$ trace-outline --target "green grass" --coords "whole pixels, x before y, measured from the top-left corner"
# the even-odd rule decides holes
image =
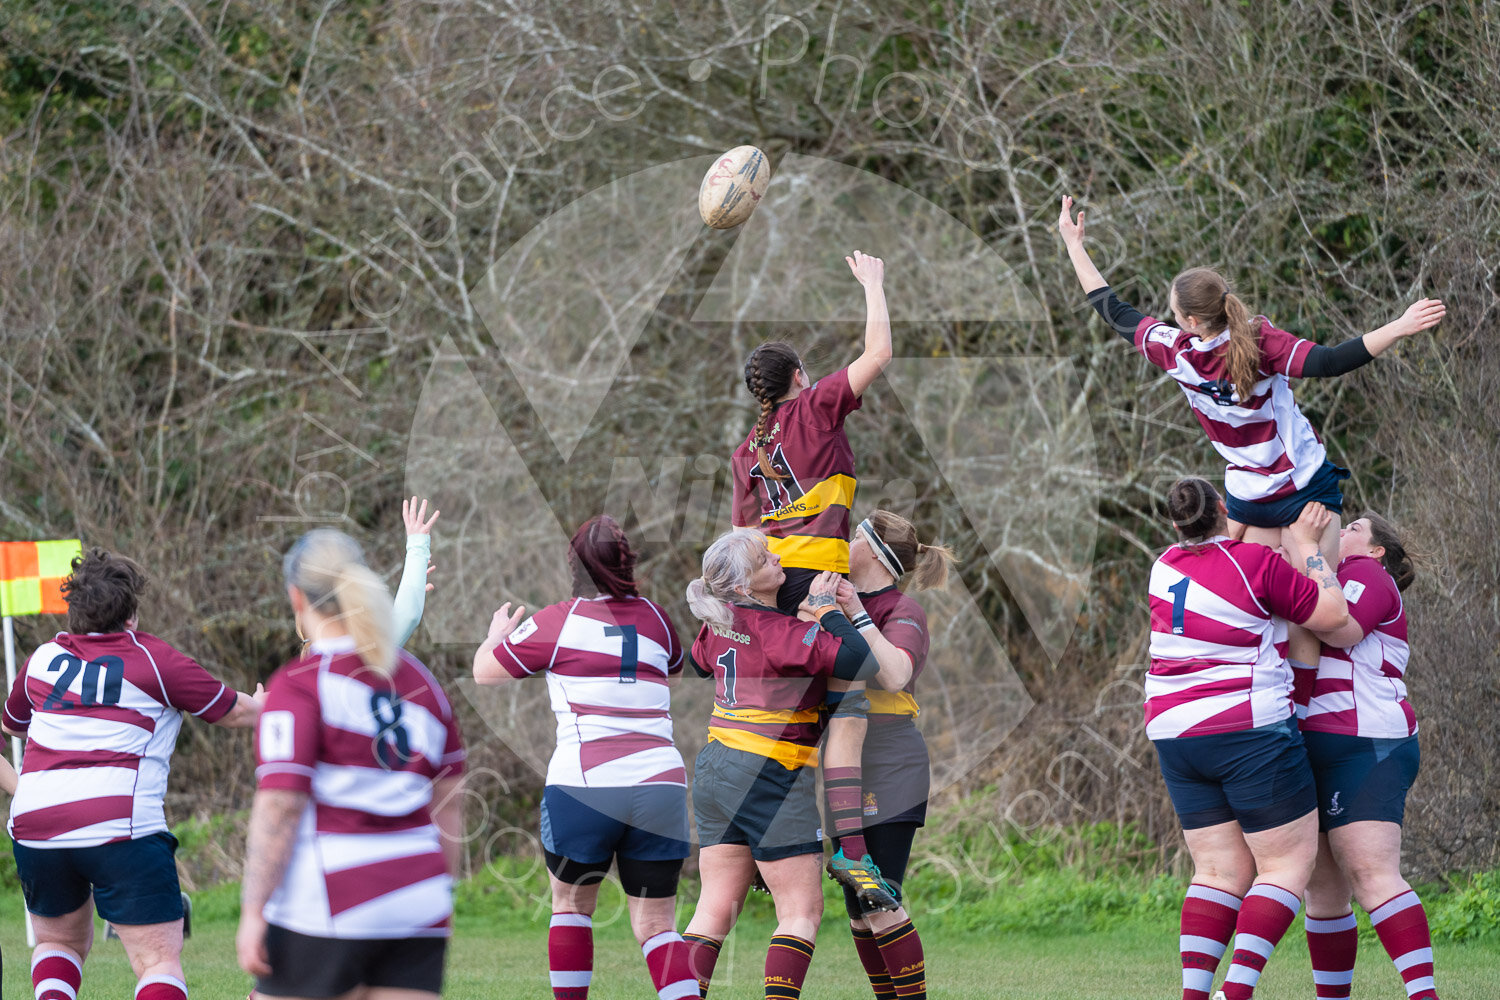
[[[951,929],[940,920],[925,935],[931,994],[936,998],[994,998],[1022,1000],[1174,1000],[1179,994],[1175,919],[1134,922],[1091,933],[992,933]],[[503,998],[550,1000],[545,957],[546,916],[532,920],[532,906],[514,905],[490,921],[462,920],[449,958],[446,997],[456,1000]],[[195,895],[195,932],[183,956],[194,997],[235,1000],[246,994],[250,980],[236,968],[233,945],[235,892],[230,885]],[[653,997],[644,965],[623,917],[615,917],[608,893],[600,905],[593,1000]],[[725,947],[712,993],[714,1000],[750,1000],[761,997],[760,972],[772,924],[768,906],[756,903]],[[1500,944],[1491,936],[1485,940],[1436,946],[1437,976],[1444,1000],[1491,1000],[1500,995]],[[840,919],[829,911],[804,994],[818,1000],[863,1000],[871,995]],[[1269,1000],[1307,1000],[1312,994],[1310,968],[1299,922],[1273,957],[1257,996]],[[0,893],[0,947],[5,954],[4,995],[13,998],[30,996],[19,895]],[[119,942],[100,938],[86,965],[82,998],[129,997],[134,982]],[[1355,988],[1359,1000],[1405,1000],[1396,971],[1377,943],[1363,941]]]

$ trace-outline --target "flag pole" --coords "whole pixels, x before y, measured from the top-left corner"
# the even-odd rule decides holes
[[[7,695],[14,685],[16,670],[13,619],[8,613],[2,617],[5,652],[6,680],[6,691]],[[22,752],[22,744],[19,737],[11,736],[12,761],[18,774],[21,768]],[[23,908],[26,930],[27,944],[28,948],[34,948],[37,943],[30,913]]]

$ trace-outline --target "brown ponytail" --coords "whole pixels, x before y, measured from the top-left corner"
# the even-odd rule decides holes
[[[771,342],[756,348],[744,365],[745,383],[752,396],[760,402],[761,408],[752,437],[759,468],[764,476],[777,480],[787,478],[774,469],[766,453],[766,446],[769,442],[772,415],[776,403],[791,387],[795,372],[801,368],[800,358],[790,346],[783,342]]]
[[[902,567],[914,570],[913,581],[915,589],[920,591],[942,586],[946,583],[950,567],[956,563],[956,558],[949,547],[939,544],[925,544],[918,541],[915,527],[910,521],[890,511],[878,509],[870,513],[869,520],[883,542],[901,563]]]
[[[1360,515],[1370,521],[1370,536],[1373,544],[1383,547],[1385,551],[1380,560],[1383,565],[1392,576],[1399,590],[1404,591],[1414,580],[1416,573],[1415,565],[1402,535],[1395,525],[1380,515],[1368,511]]]
[[[1243,301],[1229,290],[1224,278],[1211,268],[1193,268],[1179,274],[1172,283],[1178,310],[1182,315],[1199,319],[1210,330],[1228,329],[1230,335],[1226,356],[1228,377],[1242,405],[1248,401],[1261,377],[1262,353],[1260,343],[1261,317],[1252,317]]]

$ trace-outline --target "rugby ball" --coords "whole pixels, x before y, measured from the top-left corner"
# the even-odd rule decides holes
[[[716,229],[730,229],[746,221],[767,189],[770,178],[770,169],[765,153],[753,145],[742,145],[732,149],[717,158],[704,177],[699,191],[699,211],[704,224]]]

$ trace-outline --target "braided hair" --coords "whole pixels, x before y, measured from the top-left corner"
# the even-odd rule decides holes
[[[772,467],[765,450],[769,441],[772,416],[776,402],[791,388],[794,375],[801,367],[800,358],[791,346],[783,342],[770,342],[759,347],[751,354],[744,367],[745,383],[752,396],[760,402],[761,409],[753,432],[752,443],[756,450],[759,469],[764,476],[778,480],[787,478]]]

